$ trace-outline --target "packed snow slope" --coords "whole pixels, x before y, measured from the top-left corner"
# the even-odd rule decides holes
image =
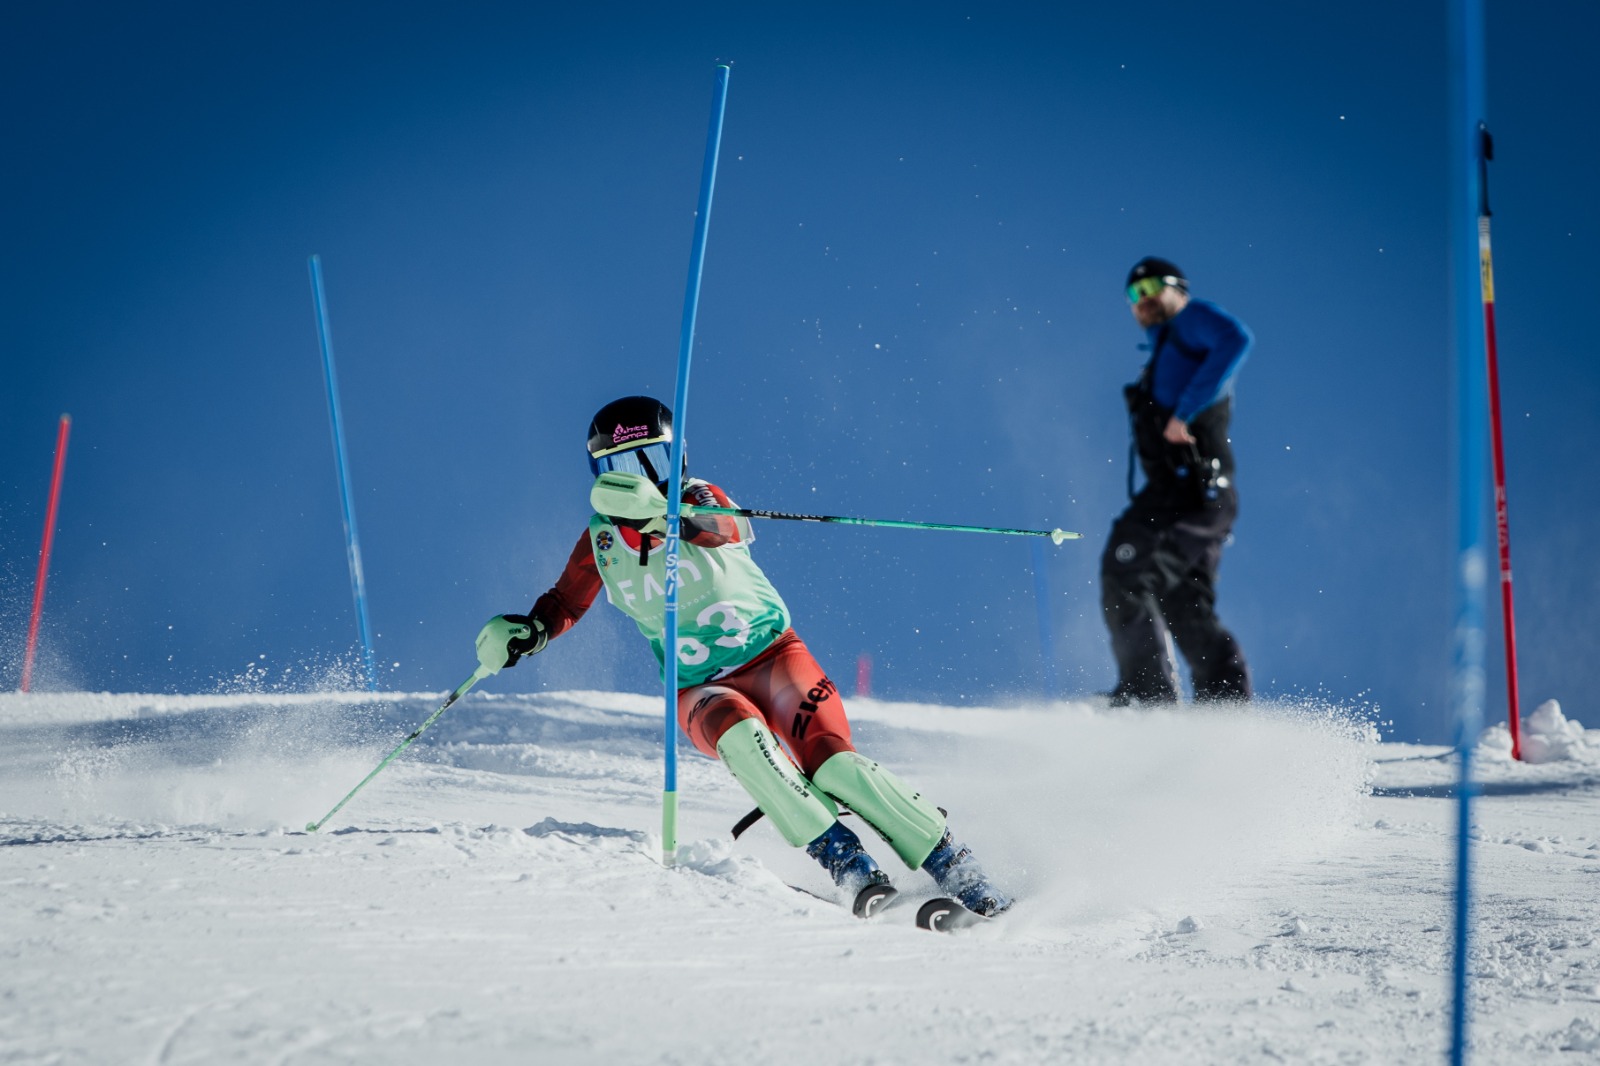
[[[1115,711],[1080,703],[983,709],[852,701],[858,746],[924,789],[1019,903],[1002,919],[953,936],[917,931],[911,918],[932,884],[878,847],[905,895],[879,918],[862,923],[829,901],[826,877],[763,822],[735,843],[728,830],[750,804],[722,767],[685,749],[680,768],[682,850],[671,869],[660,862],[661,730],[656,698],[594,691],[508,697],[472,692],[315,835],[304,832],[438,705],[440,696],[0,694],[0,1062],[11,1063],[1270,1063],[1440,1062],[1446,1039],[1454,766],[1441,750],[1377,743],[1373,725],[1331,708],[1278,705],[1231,713]],[[1472,978],[1474,1063],[1524,1063],[1565,1050],[1574,1062],[1600,1056],[1600,736],[1546,708],[1543,764],[1514,764],[1485,744],[1477,853],[1480,892]]]

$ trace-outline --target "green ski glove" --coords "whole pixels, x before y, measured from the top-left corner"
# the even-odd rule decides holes
[[[483,669],[491,676],[506,667],[514,667],[522,656],[538,654],[549,643],[546,629],[540,618],[524,615],[496,615],[484,625],[476,639],[477,656]]]

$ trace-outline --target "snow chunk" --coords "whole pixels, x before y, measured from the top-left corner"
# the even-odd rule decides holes
[[[540,822],[523,830],[526,835],[534,837],[559,836],[575,840],[586,838],[625,838],[634,842],[644,844],[648,835],[640,831],[621,828],[598,826],[589,822],[573,823],[564,822],[552,817],[547,817]]]
[[[1557,700],[1544,701],[1522,724],[1522,753],[1524,760],[1533,763],[1579,759],[1587,748],[1584,728],[1579,721],[1566,719]]]
[[[1561,1046],[1562,1051],[1600,1051],[1600,1029],[1590,1022],[1581,1018],[1575,1018],[1561,1035],[1564,1042]]]
[[[1480,757],[1499,762],[1511,761],[1512,743],[1509,729],[1506,723],[1500,722],[1484,730],[1480,735],[1476,751]]]

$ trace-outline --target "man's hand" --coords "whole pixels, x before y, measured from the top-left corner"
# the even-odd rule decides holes
[[[598,476],[591,491],[591,505],[597,514],[636,521],[647,521],[657,518],[664,518],[668,511],[666,499],[654,484],[641,475],[622,472],[606,472]]]
[[[1190,433],[1187,423],[1181,420],[1174,415],[1169,420],[1164,429],[1164,436],[1167,441],[1174,444],[1191,444],[1196,443],[1196,438]]]

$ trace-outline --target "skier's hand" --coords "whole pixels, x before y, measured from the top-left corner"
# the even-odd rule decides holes
[[[545,628],[539,619],[524,615],[497,615],[489,620],[482,628],[476,640],[476,651],[481,666],[491,675],[506,667],[515,666],[521,656],[535,654],[542,650],[549,640]]]
[[[513,667],[521,657],[535,655],[544,650],[549,638],[544,624],[537,616],[515,615],[505,615],[505,621],[526,625],[530,631],[527,637],[512,636],[507,642],[506,647],[508,658],[504,666]]]
[[[623,472],[605,472],[597,478],[591,491],[591,505],[597,514],[636,521],[646,521],[667,515],[667,501],[655,484],[641,475]]]
[[[1187,423],[1172,415],[1164,429],[1164,439],[1173,444],[1192,444],[1196,442],[1188,427]]]

